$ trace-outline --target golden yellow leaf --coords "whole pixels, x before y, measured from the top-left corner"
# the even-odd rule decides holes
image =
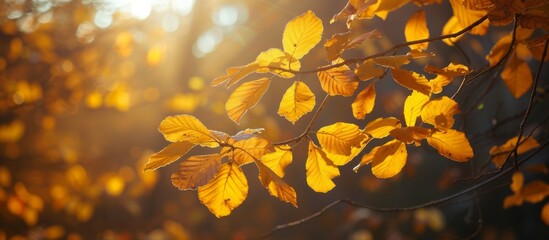
[[[242,116],[250,109],[257,104],[270,85],[271,80],[268,78],[263,78],[253,81],[247,82],[241,85],[233,91],[226,103],[225,108],[230,119],[239,124]]]
[[[182,156],[188,152],[191,148],[195,146],[195,145],[186,141],[176,142],[170,144],[166,147],[160,151],[150,156],[148,161],[145,166],[144,171],[151,171],[167,165],[177,160]]]
[[[386,67],[394,69],[397,69],[404,65],[408,64],[412,58],[412,56],[410,55],[396,55],[394,56],[385,56],[373,58],[373,61],[377,64]]]
[[[162,121],[160,125],[159,130],[164,136],[166,140],[172,142],[176,142],[187,141],[194,144],[199,144],[202,146],[212,147],[216,147],[220,145],[216,141],[217,139],[211,135],[209,131],[198,119],[191,115],[183,114],[182,115],[170,116],[166,118]]]
[[[452,99],[445,96],[438,99],[433,99],[426,103],[423,107],[421,111],[421,118],[423,122],[433,125],[435,128],[443,130],[453,127],[454,121],[454,115],[460,112],[459,105]]]
[[[512,40],[512,34],[509,34],[499,39],[493,46],[490,52],[486,57],[490,64],[490,66],[494,66],[495,65],[502,59],[509,48]]]
[[[295,207],[297,207],[297,196],[295,190],[289,185],[271,169],[261,162],[255,162],[259,170],[259,178],[262,183],[268,190],[271,195],[277,197],[282,201],[287,202],[291,204]]]
[[[229,215],[230,213],[244,201],[248,193],[248,184],[244,174],[238,165],[230,163],[224,163],[220,168],[213,180],[198,189],[198,196],[200,201],[218,218]]]
[[[381,38],[381,33],[379,30],[375,29],[374,30],[367,32],[363,33],[349,41],[348,46],[347,44],[346,49],[350,49],[356,47],[356,46],[361,44],[366,40],[376,38]]]
[[[291,70],[296,71],[300,70],[301,66],[299,60],[286,53],[280,49],[276,48],[271,48],[271,49],[261,52],[256,59],[256,61],[259,65],[257,71],[258,73],[271,72],[281,77],[286,78],[291,78],[295,76],[293,73],[283,70]]]
[[[315,191],[324,193],[329,191],[335,187],[335,183],[331,180],[340,175],[339,170],[327,157],[323,150],[318,147],[311,141],[309,141],[308,156],[306,162],[306,176],[307,184]]]
[[[417,117],[421,115],[421,110],[425,104],[429,101],[429,96],[426,95],[416,91],[412,91],[412,92],[406,99],[404,104],[404,108],[403,112],[405,120],[406,126],[415,126],[417,118]]]
[[[287,89],[287,90],[283,96],[278,110],[278,115],[283,116],[293,124],[300,118],[307,113],[313,110],[316,103],[315,100],[315,95],[305,83],[300,81],[295,81],[291,87]]]
[[[427,138],[432,133],[431,129],[423,128],[422,127],[410,126],[411,127],[400,128],[396,128],[390,131],[390,135],[394,137],[396,140],[410,144],[414,142],[418,145],[419,145],[420,141]]]
[[[438,75],[437,77],[429,81],[429,82],[431,86],[431,93],[434,94],[438,94],[442,92],[444,86],[445,86],[451,83],[453,79],[453,78],[448,76],[442,75]]]
[[[524,184],[524,176],[522,172],[518,171],[516,171],[512,176],[512,182],[510,186],[511,190],[515,193],[520,193]]]
[[[450,0],[450,4],[451,4],[454,16],[456,17],[458,21],[460,26],[465,27],[470,25],[481,18],[487,14],[487,11],[481,10],[475,11],[477,10],[470,10],[465,8],[462,1],[458,0]],[[470,33],[474,35],[482,35],[486,34],[489,24],[488,18],[479,25],[470,30]]]
[[[388,117],[390,118],[379,118],[368,123],[363,131],[373,138],[384,138],[388,136],[390,131],[396,128],[400,128],[402,126],[400,121],[397,119],[393,117]]]
[[[331,160],[334,165],[339,166],[343,166],[345,165],[352,160],[360,153],[361,153],[366,146],[366,145],[373,139],[365,136],[361,142],[359,147],[353,146],[351,149],[351,154],[347,156],[343,155],[328,153],[330,152],[325,152],[327,158]]]
[[[259,63],[258,62],[254,62],[244,66],[232,67],[227,69],[227,74],[223,76],[214,79],[210,84],[212,86],[216,86],[226,82],[226,87],[229,87],[236,83],[248,75],[256,71],[259,67]]]
[[[219,154],[209,154],[207,155],[202,155],[192,156],[188,158],[181,162],[176,172],[171,175],[171,181],[174,186],[181,190],[195,189],[202,186],[206,184],[215,177],[219,170],[223,156]]]
[[[358,119],[364,119],[367,114],[371,113],[375,105],[376,94],[374,85],[373,83],[369,85],[359,93],[353,102],[351,106],[352,108],[353,116]]]
[[[419,10],[410,17],[405,26],[405,30],[404,32],[406,41],[412,41],[425,39],[429,38],[429,30],[427,26],[426,18],[424,10]],[[409,45],[410,50],[415,50],[422,51],[427,49],[429,42],[419,44]]]
[[[372,163],[372,172],[376,177],[381,178],[389,178],[394,176],[400,172],[404,166],[406,162],[407,157],[407,153],[405,143],[396,140],[392,140],[384,144],[384,145],[373,148],[369,153],[363,156],[362,160],[359,165],[354,168],[355,173],[361,167],[370,163]]]
[[[438,150],[439,154],[440,154],[452,160],[460,162],[464,162],[470,160],[474,155],[473,150],[469,142],[464,133],[458,131],[453,129],[449,129],[444,132],[438,131],[433,132],[431,136],[427,138],[428,144]]]
[[[537,203],[541,201],[546,198],[549,194],[549,184],[548,184],[541,180],[535,180],[523,186],[521,193],[525,201],[526,201],[530,203]]]
[[[446,23],[443,27],[442,31],[442,35],[446,35],[453,34],[462,30],[463,28],[460,24],[459,20],[456,16],[452,16]],[[455,41],[456,43],[460,38],[464,36],[464,34],[463,34],[456,37],[448,38],[443,39],[442,41],[449,46],[453,46]]]
[[[284,52],[297,59],[301,59],[305,55],[321,40],[323,30],[322,21],[310,10],[305,13],[295,18],[288,22],[283,33],[283,46]]]
[[[271,151],[272,147],[269,141],[263,138],[257,137],[253,137],[237,141],[230,147],[226,147],[222,148],[221,152],[229,152],[227,156],[239,165],[242,165],[250,163],[260,159],[262,156]]]
[[[361,81],[365,81],[369,80],[373,78],[382,76],[384,73],[383,69],[379,68],[377,68],[375,63],[373,59],[367,59],[369,60],[365,60],[362,64],[357,65],[355,69],[355,73],[359,80]]]
[[[292,150],[288,145],[278,146],[274,147],[274,151],[266,154],[261,157],[260,161],[273,171],[279,176],[284,178],[286,167],[291,164],[293,159]]]
[[[332,61],[340,57],[340,56],[347,48],[348,44],[350,40],[351,32],[349,32],[351,31],[343,33],[335,34],[329,39],[324,43],[324,47],[327,53],[327,60]]]
[[[348,156],[351,154],[351,147],[360,147],[360,143],[365,137],[362,132],[357,125],[350,123],[338,122],[331,125],[325,126],[319,129],[316,134],[319,142],[322,148],[329,153]]]
[[[331,19],[330,23],[342,20],[346,20],[348,29],[350,27],[350,23],[355,19],[370,19],[374,17],[374,13],[377,8],[380,4],[381,1],[371,0],[349,0],[344,8],[337,14]]]
[[[447,67],[441,68],[431,65],[426,65],[424,69],[426,72],[435,74],[440,75],[442,75],[450,77],[463,76],[468,74],[471,72],[467,66],[460,64],[458,64],[450,63]]]
[[[549,226],[549,203],[546,203],[543,207],[541,213],[541,217],[543,221],[545,224],[545,225]]]
[[[355,75],[346,64],[338,67],[318,72],[317,75],[321,85],[322,89],[331,96],[341,95],[342,96],[349,96],[353,95],[355,91],[358,86],[358,80]]]
[[[415,90],[428,96],[430,96],[431,92],[431,86],[428,81],[424,76],[411,71],[400,69],[392,69],[391,72],[393,77],[396,82],[405,87],[411,90]]]
[[[503,166],[510,151],[512,151],[515,147],[519,136],[515,136],[503,144],[499,146],[493,146],[489,151],[489,153],[492,158],[492,162],[499,168]],[[527,152],[538,147],[539,145],[538,141],[531,137],[525,139],[521,139],[521,141],[517,150],[517,154],[522,154]]]
[[[527,92],[531,87],[533,83],[533,79],[532,72],[527,63],[519,59],[515,55],[508,60],[504,69],[501,74],[501,78],[507,87],[511,92],[515,98],[519,98]]]

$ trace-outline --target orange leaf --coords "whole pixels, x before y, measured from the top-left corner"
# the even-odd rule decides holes
[[[314,191],[319,192],[327,192],[335,187],[335,183],[333,183],[332,179],[340,175],[339,169],[326,157],[326,154],[311,141],[309,141],[308,156],[306,162],[306,176],[307,183]]]
[[[275,172],[279,177],[284,177],[286,167],[291,164],[293,159],[292,150],[288,145],[278,146],[274,147],[274,151],[266,154],[262,156],[260,161]]]
[[[360,167],[372,162],[372,172],[376,177],[381,178],[389,178],[394,176],[400,172],[404,166],[406,162],[407,157],[407,153],[406,148],[404,143],[396,140],[391,141],[384,144],[384,145],[373,148],[370,153],[364,155],[360,164],[354,168],[355,173]]]
[[[232,143],[233,148],[229,147],[225,147],[220,151],[224,153],[231,151],[228,155],[232,160],[240,166],[246,164],[259,160],[262,156],[271,151],[272,146],[269,141],[263,138],[257,137],[250,137],[252,138],[236,141],[233,145]]]
[[[458,131],[453,129],[449,129],[445,132],[436,131],[429,137],[427,139],[428,144],[438,150],[440,154],[452,160],[460,162],[464,162],[470,160],[473,156],[473,150],[469,142],[464,133]]]
[[[195,144],[199,144],[203,146],[211,147],[215,147],[219,146],[217,140],[203,124],[195,117],[191,115],[183,114],[182,115],[170,116],[166,118],[160,123],[159,130],[164,136],[167,141],[174,142],[187,141]]]
[[[410,17],[406,24],[404,33],[407,42],[412,41],[425,39],[429,38],[429,30],[427,26],[426,18],[424,10],[419,10]],[[427,49],[429,42],[419,44],[409,45],[410,50],[417,50],[422,51]]]
[[[428,96],[430,96],[431,92],[431,86],[426,78],[422,75],[418,74],[414,72],[401,69],[392,69],[391,72],[395,81],[401,85],[411,90],[415,90]]]
[[[429,101],[429,96],[423,94],[416,91],[412,91],[412,93],[405,99],[403,114],[404,114],[405,122],[407,126],[415,126],[417,118],[417,117],[421,115],[421,110],[425,104]]]
[[[198,198],[217,218],[229,215],[232,211],[232,210],[241,205],[247,196],[248,192],[248,185],[246,177],[238,165],[229,163],[224,163],[220,168],[213,180],[198,189]]]
[[[259,178],[262,183],[268,190],[271,195],[278,198],[282,201],[287,202],[291,204],[295,207],[297,207],[297,196],[295,190],[289,185],[280,177],[272,170],[261,162],[257,161],[256,164],[259,170]]]
[[[515,136],[507,141],[507,142],[499,146],[494,146],[490,148],[489,153],[492,158],[492,162],[499,168],[503,166],[505,162],[509,152],[515,148],[519,136]],[[517,154],[522,154],[527,152],[539,146],[538,141],[530,137],[531,138],[522,139],[517,150]]]
[[[331,38],[327,40],[324,44],[325,49],[327,53],[327,57],[329,61],[332,61],[340,57],[340,56],[347,48],[350,38],[351,32],[346,32],[344,33],[334,34]]]
[[[419,146],[420,141],[427,138],[427,137],[431,135],[431,129],[428,129],[420,127],[411,126],[411,127],[400,128],[396,128],[390,131],[390,135],[394,137],[396,139],[402,142],[408,143],[409,144],[414,142]]]
[[[221,84],[227,81],[226,86],[227,88],[231,86],[239,81],[243,78],[257,70],[259,66],[257,62],[254,62],[244,66],[232,67],[227,69],[227,74],[223,76],[217,78],[213,80],[210,84],[212,86],[216,86]]]
[[[186,154],[191,148],[195,146],[194,144],[185,141],[172,143],[160,151],[150,156],[148,161],[145,166],[144,171],[152,171],[164,166],[168,165],[177,160],[182,156]]]
[[[468,74],[471,72],[467,66],[460,64],[458,64],[450,63],[447,67],[441,68],[431,65],[426,65],[424,69],[427,72],[439,75],[442,75],[450,77],[463,76]]]
[[[546,183],[541,180],[536,180],[534,181],[529,183],[524,186],[521,193],[525,201],[529,202],[530,203],[537,203],[543,200],[547,196],[549,195],[549,184]]]
[[[519,206],[523,204],[524,200],[521,194],[514,194],[506,197],[505,198],[503,204],[504,209],[506,209],[513,206]]]
[[[331,96],[341,95],[342,96],[351,96],[354,92],[358,86],[358,80],[355,75],[350,69],[347,65],[343,65],[335,68],[331,68],[327,70],[318,72],[317,75],[321,85],[322,89],[326,92]]]
[[[376,64],[394,69],[397,69],[404,65],[408,64],[412,58],[412,56],[410,55],[397,55],[393,56],[386,56],[373,58],[373,60]]]
[[[541,217],[543,221],[545,224],[545,225],[549,226],[549,203],[546,203],[543,207],[541,213]]]
[[[353,116],[358,119],[364,119],[366,115],[367,114],[371,113],[375,105],[376,94],[374,85],[373,83],[369,85],[359,93],[355,99],[352,104],[352,108]]]
[[[501,74],[501,77],[507,87],[511,92],[515,98],[518,98],[525,94],[531,87],[533,83],[533,79],[532,72],[529,67],[527,63],[519,59],[514,55],[507,63],[504,69]]]
[[[447,129],[452,127],[454,123],[454,115],[460,112],[458,104],[450,98],[445,96],[441,98],[431,100],[424,105],[421,111],[421,118],[423,122],[433,125],[435,128],[443,130]]]
[[[486,57],[490,64],[490,66],[492,66],[496,65],[496,63],[500,61],[508,50],[510,46],[512,39],[512,34],[509,34],[499,39],[493,46],[490,52]]]
[[[351,154],[347,156],[343,155],[334,154],[327,152],[325,152],[327,158],[331,160],[335,166],[343,166],[350,162],[352,160],[359,154],[360,154],[372,138],[366,137],[360,142],[360,147],[354,146],[351,149]]]
[[[325,126],[321,128],[317,131],[317,138],[319,142],[323,149],[330,153],[335,154],[349,156],[351,152],[352,147],[360,147],[360,144],[365,137],[362,132],[356,124],[342,122],[338,122],[331,125]]]
[[[301,59],[305,55],[321,40],[323,29],[322,21],[310,10],[296,17],[287,23],[283,33],[283,40],[282,40],[284,52],[297,59]]]
[[[373,138],[384,138],[388,136],[390,131],[396,128],[400,128],[402,126],[400,121],[393,117],[389,117],[391,118],[379,118],[373,121],[369,122],[366,126],[364,130],[364,132],[368,134]]]
[[[304,115],[309,112],[312,111],[316,103],[314,94],[307,85],[303,82],[299,81],[295,81],[293,85],[285,92],[283,96],[279,106],[278,113],[281,116],[283,116],[293,124]]]
[[[384,72],[383,69],[377,68],[374,61],[375,60],[369,59],[367,60],[366,60],[355,68],[355,73],[359,80],[364,81],[365,81],[369,80],[373,78],[382,76]]]
[[[518,171],[512,175],[512,182],[510,186],[511,189],[515,194],[520,193],[524,184],[524,176],[522,172]]]
[[[256,61],[258,64],[258,68],[255,72],[261,73],[270,72],[284,78],[291,78],[295,76],[294,74],[284,70],[292,70],[297,71],[301,69],[301,64],[298,59],[294,58],[290,54],[286,53],[280,49],[276,48],[271,48],[266,51],[261,52],[257,57]]]
[[[466,9],[463,4],[461,0],[449,0],[452,7],[453,13],[459,22],[460,26],[465,27],[470,25],[484,16],[488,12],[482,10],[478,11]],[[489,25],[489,21],[485,20],[479,25],[473,28],[470,33],[474,35],[482,35],[486,34]]]
[[[188,158],[181,162],[176,172],[171,175],[171,180],[173,185],[181,190],[195,189],[204,185],[214,178],[220,168],[222,155],[218,154],[210,154],[204,155],[192,156]]]
[[[454,16],[452,16],[446,23],[443,27],[442,31],[442,35],[446,35],[453,34],[462,30],[463,28],[460,24],[458,19]],[[455,41],[456,43],[460,38],[464,36],[464,34],[463,34],[456,37],[448,38],[441,40],[449,46],[453,46]]]
[[[230,119],[239,124],[242,116],[250,109],[257,104],[270,85],[271,80],[268,78],[263,78],[253,81],[247,82],[241,85],[233,91],[226,103],[225,108]]]

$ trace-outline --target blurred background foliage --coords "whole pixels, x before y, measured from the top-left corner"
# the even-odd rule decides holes
[[[199,203],[195,192],[180,192],[170,184],[169,176],[176,168],[175,164],[154,172],[142,172],[150,154],[161,149],[166,143],[156,129],[160,121],[168,115],[191,112],[210,128],[234,133],[245,128],[265,127],[268,138],[274,141],[289,138],[301,132],[308,120],[292,125],[275,113],[283,91],[293,82],[282,79],[271,85],[271,89],[257,106],[236,125],[226,116],[224,106],[231,90],[209,87],[209,80],[224,74],[226,67],[246,64],[264,49],[282,46],[280,41],[285,22],[309,9],[313,10],[323,21],[326,28],[324,38],[347,30],[343,24],[328,24],[329,19],[345,5],[344,1],[150,0],[4,0],[0,5],[0,239],[166,239],[247,239],[259,236],[278,224],[303,217],[335,199],[348,198],[380,206],[406,206],[443,196],[471,183],[452,183],[455,178],[469,176],[469,166],[440,160],[436,151],[423,148],[411,153],[403,173],[390,180],[378,180],[368,171],[353,173],[350,166],[342,168],[342,176],[336,179],[337,188],[326,195],[314,193],[305,185],[304,166],[306,146],[301,144],[287,173],[287,180],[298,192],[298,210],[271,197],[252,177],[248,200],[230,216],[218,220]],[[479,210],[473,201],[458,201],[441,208],[432,208],[409,212],[381,214],[362,209],[341,206],[314,221],[276,234],[275,238],[289,239],[318,238],[339,239],[404,239],[465,236],[476,229]],[[502,211],[502,198],[510,193],[508,179],[494,185],[489,195],[480,200],[485,223],[480,235],[481,239],[511,239],[549,236],[548,231],[539,218],[541,203]],[[475,104],[467,133],[481,138],[471,142],[479,159],[486,159],[490,147],[512,137],[519,123],[504,126],[489,137],[481,134],[502,119],[523,111],[528,99],[515,100],[500,81],[480,104]],[[353,23],[365,32],[378,28],[384,34],[382,39],[368,42],[348,53],[349,57],[373,54],[403,40],[404,21],[418,8],[410,4],[383,20],[377,19]],[[378,105],[367,121],[383,116],[401,116],[403,102],[408,92],[391,81],[379,81],[378,88]],[[463,40],[464,51],[471,57],[471,68],[486,64],[484,58],[495,41],[508,32],[510,28],[496,28],[486,37],[468,37]],[[320,117],[318,126],[349,120],[363,126],[366,122],[352,119],[350,99],[334,98]],[[432,65],[446,66],[449,61],[465,63],[466,59],[455,49],[436,41],[428,48],[438,56],[428,59]],[[452,12],[447,2],[426,8],[432,36],[439,34],[444,23]],[[317,46],[302,63],[304,69],[326,64],[324,50]],[[317,93],[322,91],[313,76],[305,75],[301,78]],[[547,88],[547,67],[541,76],[540,91]],[[540,121],[545,115],[539,111],[532,114],[533,122]],[[538,130],[539,139],[547,138],[547,126]],[[544,151],[538,161],[546,165],[548,153]],[[244,168],[248,176],[255,175],[253,168]],[[417,62],[415,67],[420,70],[426,62]],[[544,100],[537,108],[548,107]]]

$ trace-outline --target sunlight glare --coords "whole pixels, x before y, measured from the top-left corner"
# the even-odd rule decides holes
[[[193,0],[173,0],[171,1],[173,10],[178,13],[182,15],[186,15],[190,13],[194,5],[195,1]]]

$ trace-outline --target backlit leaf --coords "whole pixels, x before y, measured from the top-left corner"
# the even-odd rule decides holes
[[[323,127],[317,131],[317,137],[320,144],[323,149],[330,153],[335,154],[343,155],[347,156],[351,154],[351,147],[360,147],[360,144],[364,137],[361,131],[357,125],[350,123],[338,122],[328,126]]]
[[[201,146],[216,147],[219,145],[209,131],[198,119],[191,115],[181,114],[183,115],[170,116],[164,119],[160,124],[159,131],[164,135],[165,139],[171,142],[176,142],[187,141],[191,143],[198,144],[203,145]]]
[[[326,156],[326,154],[311,141],[309,141],[308,156],[306,162],[306,177],[307,183],[314,191],[319,192],[327,192],[334,188],[335,184],[332,179],[340,175],[339,170]]]
[[[431,129],[423,128],[422,127],[410,126],[411,127],[400,128],[396,128],[390,131],[390,135],[394,137],[396,140],[410,144],[415,142],[417,146],[418,144],[419,146],[420,141],[427,138],[432,133]]]
[[[144,171],[151,171],[167,165],[177,160],[182,156],[188,152],[191,148],[195,146],[194,144],[184,141],[180,142],[175,142],[170,144],[166,147],[160,151],[150,156],[148,161],[145,166]]]
[[[447,67],[441,68],[431,65],[426,65],[424,69],[427,72],[439,75],[442,75],[450,77],[463,76],[468,74],[471,72],[467,66],[460,64],[458,64],[450,63]]]
[[[220,168],[222,155],[218,154],[209,154],[207,155],[202,155],[192,156],[188,158],[181,162],[176,172],[171,175],[171,180],[173,185],[179,189],[184,190],[195,189],[204,185],[214,178]]]
[[[351,32],[346,32],[344,33],[334,34],[333,36],[324,43],[324,47],[327,53],[327,60],[332,61],[340,57],[340,56],[347,48],[348,44],[350,40]]]
[[[352,107],[353,116],[358,119],[364,119],[367,114],[371,113],[375,105],[376,94],[374,85],[373,83],[369,85],[359,93],[351,105]]]
[[[254,62],[244,66],[232,67],[227,69],[227,74],[223,76],[217,78],[213,80],[210,84],[212,86],[217,86],[225,82],[227,82],[225,87],[229,87],[236,83],[248,75],[256,71],[259,67],[259,66],[258,62]]]
[[[264,155],[270,151],[272,147],[270,143],[266,139],[258,137],[253,137],[248,139],[236,141],[233,145],[234,149],[228,154],[229,159],[230,158],[239,165],[242,165],[250,163],[260,159]],[[231,147],[222,148],[222,152],[227,148]]]
[[[488,13],[486,11],[480,10],[478,11],[466,9],[463,4],[461,0],[450,0],[450,4],[451,4],[454,16],[456,17],[458,21],[460,26],[465,27],[470,25],[481,18]],[[489,25],[489,21],[485,20],[479,25],[470,30],[470,33],[474,35],[482,35],[486,34]]]
[[[213,180],[198,189],[198,196],[201,202],[218,218],[229,215],[233,209],[239,206],[245,199],[248,193],[248,184],[244,174],[238,165],[230,163],[224,163],[221,167]]]
[[[321,85],[322,89],[326,92],[331,96],[341,95],[342,96],[351,96],[354,92],[358,86],[358,80],[355,75],[346,64],[339,67],[333,68],[323,71],[318,71],[317,75]]]
[[[519,59],[515,56],[510,58],[501,74],[501,78],[507,87],[511,92],[515,98],[519,98],[527,92],[531,87],[533,83],[533,79],[532,72],[527,63]]]
[[[297,196],[295,190],[289,185],[280,177],[272,170],[261,162],[255,162],[259,170],[259,178],[262,183],[268,190],[271,195],[277,197],[282,201],[287,202],[291,204],[295,207],[297,207]]]
[[[305,13],[293,19],[286,25],[283,35],[283,40],[282,40],[284,52],[289,54],[296,59],[300,59],[310,51],[321,39],[323,31],[322,21],[310,10]]]
[[[541,180],[535,180],[523,186],[522,191],[521,193],[525,201],[526,201],[530,203],[537,203],[541,201],[546,198],[549,194],[549,184],[548,184]]]
[[[365,81],[369,80],[373,78],[382,76],[384,73],[383,69],[376,67],[376,63],[371,59],[367,59],[369,60],[365,60],[362,64],[357,65],[355,69],[355,73],[359,80],[364,81]]]
[[[286,78],[290,78],[294,77],[294,74],[290,72],[283,70],[291,70],[296,71],[300,70],[301,66],[299,60],[286,53],[280,49],[276,48],[272,48],[268,50],[261,52],[256,59],[258,66],[257,72],[262,73],[267,72],[271,72],[281,77]]]
[[[355,19],[370,19],[374,17],[374,13],[380,4],[380,1],[376,0],[349,0],[346,6],[337,14],[331,19],[330,23],[342,20],[346,20],[348,28],[350,28],[350,23]]]
[[[512,182],[510,186],[511,190],[515,193],[520,193],[524,184],[524,176],[522,172],[518,171],[512,175]]]
[[[460,162],[464,162],[469,160],[474,156],[473,151],[469,142],[464,133],[458,131],[453,129],[449,129],[445,131],[447,132],[436,131],[429,137],[427,139],[428,144],[438,150],[440,154],[452,160]]]
[[[397,55],[393,56],[386,56],[373,58],[374,62],[379,65],[386,67],[388,67],[393,69],[397,69],[404,65],[408,64],[412,58],[412,56],[410,55]]]
[[[461,112],[460,111],[458,104],[452,99],[445,96],[438,99],[431,100],[424,105],[421,111],[421,118],[423,122],[433,125],[435,128],[443,130],[445,129],[452,128],[454,123],[454,115]]]
[[[490,64],[490,66],[493,66],[497,64],[504,56],[508,50],[510,46],[512,40],[512,36],[513,35],[509,34],[499,39],[492,47],[489,54],[486,57]]]
[[[452,16],[446,23],[443,27],[442,31],[442,35],[446,35],[453,34],[462,30],[463,28],[460,24],[458,18],[454,16]],[[443,39],[442,41],[449,46],[453,46],[455,41],[456,43],[460,38],[464,36],[464,34],[463,34],[456,37],[448,38]]]
[[[285,117],[288,120],[294,124],[300,118],[307,113],[313,110],[316,103],[315,100],[315,95],[305,83],[300,81],[295,81],[291,87],[287,89],[287,90],[283,96],[278,110],[278,114]]]
[[[257,104],[270,85],[271,80],[268,78],[262,78],[254,81],[247,82],[241,85],[233,91],[226,103],[225,108],[229,117],[233,121],[238,124],[242,116],[250,109]]]
[[[391,72],[393,77],[396,82],[405,87],[411,90],[415,90],[428,96],[430,96],[431,92],[431,86],[428,81],[424,76],[411,71],[400,69],[392,69]]]
[[[262,156],[260,161],[273,171],[280,177],[284,177],[285,173],[285,170],[288,165],[292,163],[293,157],[291,148],[287,145],[280,146],[275,146],[274,151],[266,154]]]
[[[519,136],[515,136],[503,144],[499,146],[494,146],[490,148],[489,153],[492,158],[492,162],[499,168],[503,166],[510,151],[512,151],[515,147]],[[538,147],[539,145],[538,141],[531,137],[525,139],[521,139],[521,141],[517,150],[517,154],[522,154],[527,152]]]
[[[404,108],[403,112],[405,120],[406,126],[415,126],[417,118],[417,117],[421,115],[421,110],[425,104],[429,101],[429,96],[423,94],[416,91],[412,91],[412,92],[406,99],[404,104]]]
[[[418,40],[425,39],[429,38],[429,30],[427,26],[426,18],[424,10],[419,10],[411,16],[405,26],[404,34],[405,34],[406,41],[413,41]],[[422,51],[427,49],[429,42],[419,44],[409,45],[409,49],[416,50]]]
[[[519,206],[523,204],[524,200],[524,198],[519,194],[515,194],[505,197],[503,204],[504,209],[506,209],[513,206]]]
[[[364,132],[371,136],[373,138],[384,138],[388,136],[390,131],[396,128],[400,128],[402,126],[400,121],[393,117],[389,117],[391,118],[379,118],[373,121],[369,122],[366,126],[364,130]]]
[[[373,148],[370,153],[364,155],[360,164],[354,168],[355,172],[362,166],[372,163],[372,172],[376,177],[381,178],[389,178],[394,176],[400,172],[406,163],[407,155],[406,147],[405,143],[396,140],[392,140],[384,144],[384,145]]]
[[[360,154],[372,138],[366,137],[361,141],[361,142],[359,147],[353,146],[351,149],[351,154],[347,156],[343,155],[328,153],[330,152],[325,152],[327,158],[331,160],[335,166],[343,166],[345,165],[352,160],[359,154]]]

